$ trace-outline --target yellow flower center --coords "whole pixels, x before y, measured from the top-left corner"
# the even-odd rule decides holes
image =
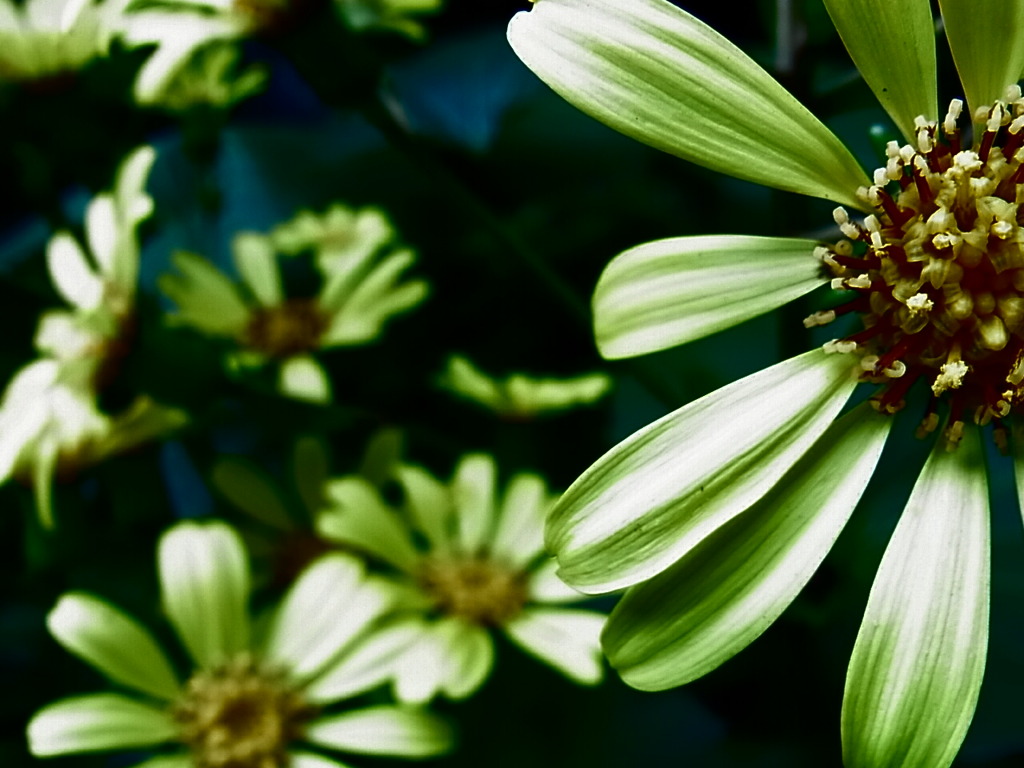
[[[272,358],[285,358],[312,351],[319,347],[321,338],[330,321],[313,299],[290,299],[279,305],[259,308],[251,316],[243,340],[246,345]]]
[[[288,762],[286,748],[291,741],[301,737],[304,724],[315,715],[315,711],[295,688],[288,685],[282,673],[259,666],[249,655],[242,655],[215,669],[199,671],[188,681],[183,696],[172,706],[172,716],[180,727],[179,739],[190,747],[196,768],[283,768]]]
[[[825,345],[826,352],[861,353],[862,379],[884,385],[872,400],[879,410],[892,414],[904,406],[904,396],[916,380],[925,379],[933,395],[920,431],[931,432],[938,426],[937,402],[947,400],[950,412],[946,436],[951,446],[959,441],[967,417],[980,424],[996,421],[996,441],[1005,446],[1005,431],[1000,421],[1024,401],[1024,242],[1017,208],[1024,199],[1024,100],[1015,86],[1004,101],[978,111],[974,122],[985,125],[972,147],[964,148],[958,124],[961,102],[955,99],[942,125],[918,118],[916,145],[889,144],[887,165],[874,173],[874,185],[859,192],[876,211],[861,224],[853,222],[842,207],[834,215],[846,239],[817,252],[835,276],[831,287],[855,294],[846,305],[807,317],[806,326],[829,324],[838,315],[855,310],[862,315],[864,330]]]
[[[439,611],[448,616],[456,616],[480,625],[493,626],[501,625],[517,616],[522,610],[527,600],[526,578],[522,572],[483,558],[437,558],[424,561],[418,576],[421,587],[434,601]]]

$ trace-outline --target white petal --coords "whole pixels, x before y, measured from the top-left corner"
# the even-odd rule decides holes
[[[508,40],[519,57],[557,93],[578,108],[615,129],[652,146],[716,170],[767,185],[861,207],[854,191],[869,182],[853,157],[839,140],[746,54],[702,22],[664,0],[544,0],[511,19]]]
[[[448,488],[422,468],[414,465],[401,465],[396,470],[396,477],[403,487],[406,505],[420,532],[425,535],[433,551],[442,553],[450,549],[453,532],[452,528],[453,506]]]
[[[599,636],[606,619],[604,615],[580,610],[530,607],[503,628],[507,634],[524,649],[580,683],[595,684],[603,677],[602,657]]]
[[[655,241],[631,248],[615,257],[605,269],[595,289],[593,300],[595,335],[600,353],[610,360],[662,350],[706,336],[775,309],[826,282],[821,262],[812,255],[817,243],[809,240],[743,236],[692,236]]]
[[[557,561],[552,558],[547,560],[529,575],[528,588],[528,595],[531,602],[546,603],[557,603],[578,601],[588,597],[568,585],[557,575]]]
[[[109,279],[118,237],[118,224],[112,196],[108,194],[103,194],[93,199],[88,206],[86,213],[86,231],[90,250],[104,275]]]
[[[307,752],[288,751],[289,760],[288,764],[289,768],[349,768],[348,764],[316,754]]]
[[[377,706],[322,718],[310,724],[306,729],[306,739],[312,743],[338,750],[363,754],[386,755],[405,757],[427,757],[442,754],[450,749],[452,742],[451,730],[444,721],[423,711],[391,706]]]
[[[301,355],[288,358],[281,363],[278,380],[278,390],[283,394],[293,398],[319,404],[328,404],[331,399],[331,385],[326,373],[322,366],[316,359],[309,355]]]
[[[449,651],[445,639],[439,629],[442,622],[430,622],[421,619],[418,623],[418,637],[397,662],[394,688],[396,700],[410,704],[422,704],[427,702],[440,692],[444,686],[448,670]]]
[[[571,585],[586,592],[608,592],[649,579],[675,562],[705,537],[759,499],[819,437],[840,410],[856,383],[849,358],[812,351],[744,378],[687,405],[643,429],[609,451],[578,479],[557,504],[548,519],[547,547],[559,558],[560,575]]]
[[[988,635],[990,560],[990,532],[987,485],[979,429],[969,428],[958,449],[950,454],[939,440],[922,472],[887,547],[874,581],[848,669],[842,715],[844,764],[849,768],[898,765],[902,768],[944,768],[952,763],[973,716],[984,672]]]
[[[463,552],[471,555],[480,551],[491,534],[494,524],[495,504],[496,467],[492,457],[482,454],[470,454],[461,459],[452,481],[452,493],[455,509],[455,517],[459,542]]]
[[[328,554],[306,569],[284,598],[271,623],[264,650],[266,656],[289,667],[293,676],[299,679],[315,675],[342,652],[351,641],[361,633],[388,608],[391,597],[383,582],[368,579],[362,563],[353,557],[340,554]]]
[[[507,485],[498,519],[497,528],[490,546],[490,552],[512,567],[523,567],[542,553],[544,548],[543,539],[544,520],[554,501],[553,497],[548,495],[544,480],[536,475],[523,473],[512,477]]]
[[[101,304],[103,293],[103,283],[94,271],[76,240],[66,233],[60,232],[52,237],[47,248],[47,259],[49,271],[55,286],[64,299],[79,309],[94,309]]]
[[[439,622],[436,626],[447,656],[445,660],[446,672],[440,686],[445,695],[453,699],[465,698],[473,693],[481,686],[493,667],[494,655],[494,645],[489,633],[485,628],[453,618]]]
[[[155,745],[172,740],[179,730],[165,711],[116,694],[106,693],[64,699],[46,706],[34,715],[27,727],[29,749],[34,756],[43,757],[73,753],[135,748]]]
[[[71,592],[64,594],[47,617],[47,625],[52,635],[67,649],[101,671],[110,679],[162,699],[171,700],[179,694],[179,684],[167,659],[149,632],[133,619],[104,601],[88,594]]]
[[[250,586],[247,554],[240,538],[233,528],[221,522],[198,523],[184,522],[176,525],[163,535],[159,545],[158,558],[164,609],[194,661],[201,667],[210,668],[249,648],[250,627],[247,606]]]

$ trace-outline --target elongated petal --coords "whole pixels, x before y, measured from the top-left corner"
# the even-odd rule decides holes
[[[340,762],[330,758],[310,752],[303,752],[289,751],[289,768],[350,768],[349,764]]]
[[[539,0],[529,12],[519,12],[509,24],[508,40],[519,57],[556,92],[579,109],[623,133],[659,149],[716,170],[773,187],[824,198],[861,208],[854,191],[868,181],[862,170],[842,142],[748,56],[708,26],[664,0]]]
[[[426,536],[432,550],[441,554],[450,549],[453,532],[452,523],[453,509],[451,495],[445,486],[421,467],[410,465],[402,465],[395,470],[396,477],[403,487],[406,505],[420,532]]]
[[[982,459],[979,430],[971,428],[956,452],[948,453],[940,440],[924,467],[879,566],[849,666],[842,712],[844,764],[849,768],[945,768],[953,761],[973,716],[984,670],[988,633],[990,537],[987,483]]]
[[[177,727],[165,711],[117,694],[103,693],[64,699],[46,706],[34,715],[27,727],[29,747],[32,754],[39,757],[76,753],[151,746],[173,739],[177,733]]]
[[[705,537],[759,499],[816,440],[836,416],[855,385],[848,359],[814,350],[744,378],[687,405],[632,435],[603,456],[575,482],[557,503],[547,522],[547,548],[558,557],[561,577],[572,586],[587,592],[607,592],[641,582],[663,571]]]
[[[192,757],[189,753],[179,753],[181,754],[163,755],[157,756],[143,762],[133,765],[132,768],[194,768],[194,763]]]
[[[265,475],[252,466],[238,459],[226,457],[215,465],[212,474],[212,480],[217,489],[236,506],[260,521],[279,530],[289,531],[293,526],[285,504],[278,490]]]
[[[306,570],[285,597],[271,624],[265,647],[265,656],[288,666],[296,679],[315,675],[334,659],[388,607],[390,596],[383,583],[367,579],[362,563],[355,558],[340,554],[331,554],[320,559]]]
[[[578,601],[588,597],[569,586],[557,575],[557,561],[552,558],[543,563],[530,573],[527,585],[528,595],[531,602],[544,603],[560,603]]]
[[[132,618],[100,599],[84,593],[65,593],[47,617],[47,625],[52,635],[67,649],[98,669],[112,680],[165,700],[175,699],[179,692],[179,685],[169,662],[148,631]]]
[[[107,194],[97,196],[91,201],[86,210],[86,231],[89,248],[99,267],[101,272],[108,280],[112,278],[111,270],[118,237],[118,228],[117,213],[112,195]]]
[[[274,306],[283,303],[281,279],[272,243],[268,237],[253,233],[241,233],[234,238],[233,249],[235,266],[243,280],[260,304],[267,306]]]
[[[103,290],[102,282],[88,262],[78,242],[67,233],[61,232],[53,236],[47,247],[47,260],[50,274],[56,288],[64,299],[77,308],[87,310],[97,308],[102,300]]]
[[[346,752],[411,757],[425,757],[442,754],[452,747],[452,733],[448,725],[441,719],[422,711],[393,706],[376,706],[323,718],[313,722],[306,728],[306,739],[312,743]]]
[[[493,668],[494,654],[494,645],[489,633],[485,628],[456,619],[451,619],[437,623],[437,629],[446,652],[445,665],[447,670],[441,687],[446,695],[454,700],[464,698],[477,691]]]
[[[649,353],[697,339],[775,309],[826,282],[821,262],[812,255],[817,243],[809,240],[740,236],[699,236],[664,239],[640,245],[621,253],[608,264],[596,286],[593,299],[595,339],[604,358],[615,359]]]
[[[326,372],[320,363],[310,355],[297,355],[283,361],[279,370],[278,389],[284,395],[317,404],[328,404],[331,399],[331,385]]]
[[[569,609],[535,608],[531,607],[504,627],[508,636],[528,652],[580,683],[595,684],[601,680],[603,673],[599,635],[607,617],[601,614],[581,610]]]
[[[201,523],[183,522],[170,529],[161,539],[158,554],[160,577],[165,611],[195,662],[202,667],[212,667],[248,648],[250,629],[247,607],[250,585],[247,555],[243,544],[237,533],[228,525],[218,522]]]
[[[407,572],[414,571],[421,558],[410,536],[410,532],[402,519],[386,504],[377,491],[370,483],[360,477],[350,476],[329,481],[327,487],[329,506],[318,515],[316,524],[318,532],[326,538],[356,547]]]
[[[613,611],[602,639],[609,660],[629,685],[645,690],[660,690],[684,684],[711,671],[758,637],[789,605],[817,569],[852,513],[875,467],[891,424],[891,417],[879,416],[862,406],[831,426],[775,487],[749,509],[720,528],[664,573],[630,590]]]
[[[994,100],[1004,98],[1007,87],[1018,82],[1024,72],[1024,0],[940,0],[939,4],[945,24],[946,33],[971,113],[980,106],[991,105]]]
[[[554,500],[547,492],[544,479],[536,475],[523,473],[515,476],[509,480],[502,502],[496,529],[490,548],[491,553],[512,567],[522,567],[536,558],[544,549],[543,538],[544,520]]]
[[[377,687],[392,677],[401,656],[420,635],[421,626],[417,623],[404,622],[393,627],[373,632],[359,641],[356,646],[342,655],[339,660],[331,664],[304,689],[305,695],[312,703],[323,704],[354,696]]]
[[[929,2],[925,0],[825,0],[825,5],[853,61],[876,97],[909,142],[916,145],[914,119],[921,114],[931,120],[938,120],[936,81],[935,30]]]
[[[495,499],[496,467],[492,457],[482,454],[471,454],[462,458],[456,469],[452,484],[452,495],[455,509],[456,523],[460,546],[465,553],[475,553],[481,549],[492,533],[495,515]]]

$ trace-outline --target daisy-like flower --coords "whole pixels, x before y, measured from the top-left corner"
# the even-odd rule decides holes
[[[240,233],[233,242],[234,264],[245,286],[240,287],[201,256],[183,252],[176,253],[173,261],[180,273],[162,276],[159,287],[179,306],[172,320],[194,327],[209,335],[234,339],[239,347],[229,358],[229,366],[239,368],[260,367],[272,361],[279,364],[278,389],[284,395],[314,402],[330,402],[331,394],[329,379],[313,353],[322,349],[365,344],[377,339],[389,318],[413,308],[427,296],[427,284],[419,279],[398,284],[401,274],[415,261],[414,253],[407,249],[398,249],[378,261],[375,251],[366,251],[333,262],[331,267],[322,271],[322,288],[315,298],[286,297],[273,243],[269,236],[253,233]]]
[[[317,528],[324,538],[355,547],[397,570],[399,581],[410,588],[405,612],[418,614],[403,625],[415,628],[419,639],[399,662],[395,684],[396,696],[406,702],[425,702],[440,693],[452,698],[466,698],[481,686],[493,666],[494,649],[491,631],[500,630],[520,647],[582,684],[596,684],[602,677],[598,636],[606,616],[595,612],[560,605],[583,598],[555,575],[554,562],[543,553],[543,520],[553,501],[541,477],[523,472],[511,478],[500,500],[496,497],[496,466],[490,455],[474,454],[462,458],[449,485],[443,484],[420,467],[401,464],[394,473],[406,496],[403,511],[388,506],[375,486],[362,477],[348,476],[327,483],[328,504],[318,518]]]
[[[136,228],[152,212],[152,199],[145,193],[145,182],[156,153],[145,146],[128,157],[120,167],[113,190],[93,198],[86,211],[88,254],[70,233],[58,232],[48,244],[47,258],[50,275],[57,290],[73,308],[47,311],[41,316],[34,343],[44,357],[22,368],[8,385],[0,409],[0,483],[13,476],[27,480],[34,488],[39,516],[44,526],[52,527],[51,487],[54,476],[71,477],[80,469],[182,426],[188,420],[185,412],[163,406],[141,395],[126,410],[111,417],[98,408],[98,391],[113,378],[134,333],[135,300],[139,254]]]
[[[106,56],[111,41],[121,24],[121,15],[128,0],[29,0],[23,4],[8,0],[0,0],[0,81],[27,82],[59,77],[79,70],[95,58]]]
[[[328,768],[342,764],[308,747],[360,754],[424,757],[446,752],[450,744],[449,729],[441,720],[423,711],[389,704],[339,711],[334,704],[384,685],[393,674],[394,660],[411,637],[406,628],[375,629],[374,623],[387,609],[394,596],[385,583],[367,576],[360,562],[340,554],[325,557],[303,575],[271,616],[264,638],[257,641],[247,607],[250,574],[245,550],[235,530],[224,524],[184,522],[165,533],[159,545],[158,560],[163,607],[194,666],[183,682],[150,633],[138,622],[101,598],[77,591],[63,595],[47,618],[48,629],[59,643],[135,696],[112,692],[75,696],[52,703],[35,714],[28,726],[29,749],[36,757],[177,745],[140,764],[152,768],[261,768],[288,765],[298,768]]]
[[[404,35],[410,39],[420,41],[426,37],[426,29],[414,17],[439,12],[445,0],[334,0],[335,8],[346,25],[354,31],[373,30],[389,30]]]
[[[512,374],[503,381],[496,380],[479,369],[468,359],[459,355],[452,355],[439,381],[441,387],[465,399],[477,402],[502,417],[511,420],[528,420],[542,414],[563,411],[579,405],[589,405],[602,397],[611,389],[611,378],[604,373],[596,373],[565,379],[546,378],[538,379],[521,374]]]
[[[824,0],[857,67],[908,142],[890,144],[885,165],[868,178],[837,138],[745,54],[694,17],[663,0],[539,0],[510,23],[509,39],[519,56],[551,87],[579,108],[632,137],[713,169],[777,188],[832,200],[868,214],[860,223],[841,207],[834,215],[845,239],[831,245],[802,239],[724,236],[674,238],[640,245],[616,257],[600,279],[594,298],[597,342],[606,357],[627,357],[685,343],[763,313],[828,282],[848,303],[808,317],[806,326],[827,324],[843,313],[859,313],[863,329],[720,389],[642,429],[603,456],[568,490],[550,517],[546,536],[568,584],[594,594],[628,588],[603,634],[605,652],[627,682],[642,689],[661,689],[691,681],[721,664],[763,632],[806,584],[845,524],[875,467],[895,412],[912,386],[931,396],[919,433],[935,442],[877,571],[848,671],[842,714],[843,753],[847,768],[894,766],[932,768],[951,764],[973,716],[984,668],[988,629],[990,522],[979,425],[994,424],[993,437],[1005,450],[1007,427],[1020,409],[1024,376],[1024,241],[1016,213],[1024,194],[1024,101],[1015,83],[1024,68],[1023,4],[939,0],[944,25],[969,108],[954,100],[944,115],[937,110],[934,22],[928,1]],[[836,420],[859,381],[878,387],[871,401]]]
[[[292,219],[277,226],[270,233],[271,240],[280,252],[292,256],[308,250],[313,252],[319,268],[324,271],[330,271],[339,263],[351,260],[360,261],[369,258],[395,240],[397,233],[385,213],[374,207],[355,209],[336,202],[322,214],[307,210],[300,210]]]
[[[229,108],[262,90],[266,84],[268,74],[265,68],[258,65],[251,65],[239,71],[240,47],[233,42],[216,41],[197,50],[185,66],[178,70],[163,90],[155,99],[155,105],[171,112],[183,112],[201,106],[207,106],[225,109]]]

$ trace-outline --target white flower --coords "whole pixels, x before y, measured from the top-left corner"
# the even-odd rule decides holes
[[[57,701],[37,712],[28,725],[29,749],[37,757],[179,744],[179,750],[142,763],[150,768],[205,768],[212,765],[282,765],[332,767],[342,763],[303,748],[302,744],[349,753],[423,757],[447,751],[451,738],[447,725],[423,711],[388,704],[337,712],[335,703],[381,686],[391,678],[395,659],[410,640],[410,632],[401,628],[374,630],[374,622],[387,610],[392,597],[387,585],[367,577],[358,561],[342,555],[329,555],[305,572],[272,615],[264,637],[256,640],[247,608],[251,579],[245,550],[236,532],[226,524],[183,522],[170,529],[161,539],[158,556],[163,607],[194,666],[183,683],[150,633],[134,619],[100,598],[81,592],[65,593],[48,616],[47,625],[58,642],[135,696],[111,693],[81,695]]]
[[[404,701],[423,702],[440,693],[459,699],[476,691],[492,669],[494,648],[490,632],[497,629],[526,650],[578,682],[595,685],[602,677],[598,636],[605,619],[602,614],[561,605],[582,598],[555,575],[553,562],[545,556],[542,538],[543,520],[554,499],[548,494],[542,477],[524,473],[512,477],[500,499],[496,495],[496,468],[492,457],[475,453],[461,459],[451,483],[446,486],[419,467],[404,465],[395,472],[406,496],[402,513],[386,505],[377,489],[362,477],[350,476],[331,481],[327,487],[328,505],[316,520],[322,537],[360,549],[395,568],[409,591],[407,610],[420,614],[405,625],[415,627],[421,636],[399,665],[395,694]]]

